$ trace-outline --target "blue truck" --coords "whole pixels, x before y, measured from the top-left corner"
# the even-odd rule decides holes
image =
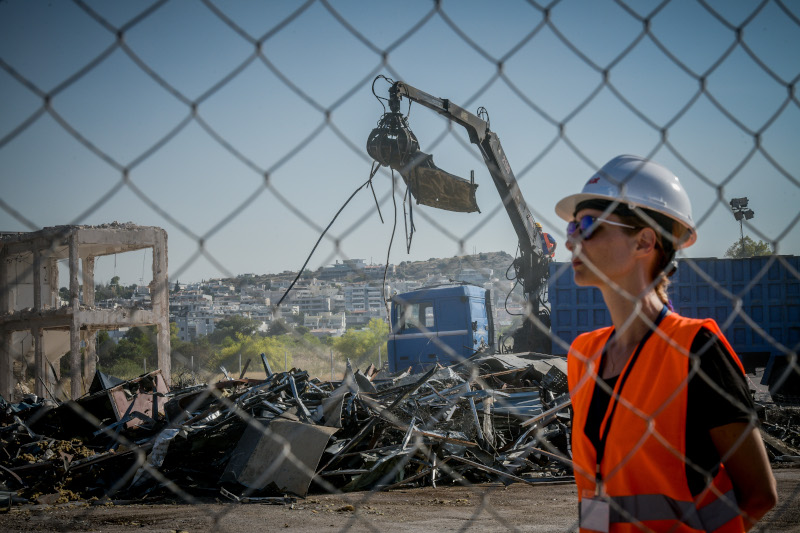
[[[393,296],[391,311],[392,332],[388,341],[388,357],[389,371],[394,373],[411,368],[412,372],[421,372],[429,369],[437,363],[447,366],[468,358],[479,352],[493,352],[495,338],[489,292],[479,286],[461,285],[426,288]]]

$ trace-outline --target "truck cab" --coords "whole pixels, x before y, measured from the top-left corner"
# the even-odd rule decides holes
[[[388,363],[390,372],[404,371],[410,367],[412,372],[424,372],[437,363],[447,366],[473,356],[477,351],[494,352],[494,330],[491,309],[491,298],[489,292],[480,287],[469,285],[458,285],[427,288],[393,296],[391,308],[392,332],[388,341]]]

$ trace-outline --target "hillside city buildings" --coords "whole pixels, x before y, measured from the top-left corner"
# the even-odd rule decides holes
[[[286,296],[290,281],[276,278],[266,283],[258,283],[254,274],[242,274],[235,280],[211,280],[200,283],[181,284],[171,287],[169,298],[169,318],[176,324],[179,340],[188,341],[211,334],[221,320],[234,316],[246,317],[261,322],[260,331],[267,331],[275,319],[290,327],[302,326],[318,337],[339,337],[349,328],[360,328],[366,326],[372,318],[387,321],[387,301],[392,295],[410,291],[423,287],[455,282],[467,282],[481,286],[492,291],[498,324],[510,324],[513,317],[506,312],[505,297],[512,287],[511,282],[494,278],[492,269],[461,268],[451,277],[440,275],[426,275],[418,279],[403,279],[396,277],[396,267],[389,265],[385,287],[383,283],[385,265],[370,265],[360,258],[323,267],[313,279],[299,281]],[[148,287],[138,287],[130,300],[106,300],[100,304],[112,308],[118,305],[135,305],[146,307],[150,304]],[[508,308],[511,313],[521,313],[521,304],[513,296]],[[109,332],[115,337],[123,336],[123,332]],[[278,309],[273,306],[283,299]]]

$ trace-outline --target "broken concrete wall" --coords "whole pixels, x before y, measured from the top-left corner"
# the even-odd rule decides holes
[[[51,387],[58,378],[59,359],[67,352],[71,353],[70,397],[77,398],[86,392],[95,370],[96,360],[94,337],[97,331],[122,327],[154,325],[158,327],[157,343],[159,366],[169,384],[171,365],[170,361],[166,232],[160,228],[115,223],[101,226],[60,226],[29,233],[14,233],[0,234],[0,396],[12,400],[15,385],[27,376],[26,368],[33,365],[35,374],[35,391],[38,396],[53,395]],[[135,250],[152,248],[151,309],[125,309],[103,310],[95,308],[94,293],[94,265],[96,257]],[[59,307],[58,260],[68,259],[70,299],[67,305]]]

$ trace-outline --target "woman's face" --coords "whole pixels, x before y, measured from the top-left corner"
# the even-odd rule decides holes
[[[603,222],[602,217],[604,211],[593,209],[582,209],[576,213],[575,221],[579,221],[587,215],[597,218],[588,239],[582,238],[580,230],[567,237],[566,248],[572,252],[572,261],[575,283],[580,286],[601,286],[607,284],[610,279],[618,284],[631,274],[636,265],[634,254],[636,247],[637,233],[628,228]],[[619,217],[613,214],[603,216],[603,218],[612,223],[621,223]]]

